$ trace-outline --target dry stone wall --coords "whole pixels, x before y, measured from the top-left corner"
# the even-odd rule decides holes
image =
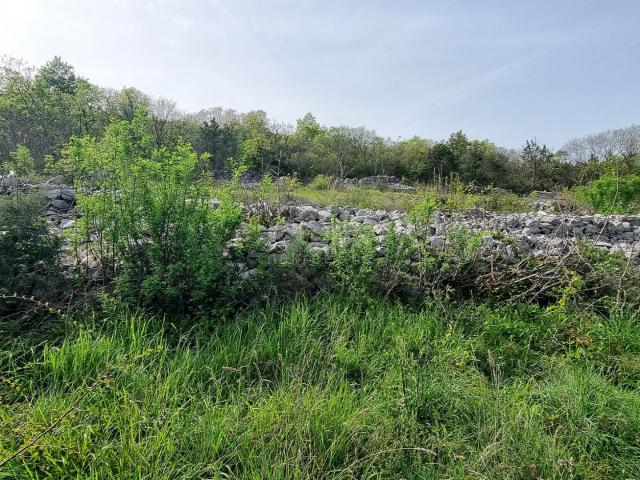
[[[461,214],[436,213],[427,236],[423,240],[436,246],[443,242],[448,229],[463,227],[471,232],[488,231],[485,242],[505,249],[505,242],[496,239],[495,232],[499,232],[518,242],[527,251],[535,255],[562,255],[580,240],[590,241],[597,247],[608,251],[619,252],[629,258],[637,260],[640,253],[640,215],[564,215],[546,214],[542,212],[502,214],[478,210]],[[333,226],[334,220],[347,223],[348,231],[355,231],[359,226],[369,225],[379,241],[383,245],[384,235],[392,223],[399,234],[411,234],[416,231],[404,212],[375,210],[334,206],[321,208],[310,206],[284,206],[278,208],[275,214],[282,220],[264,228],[263,235],[268,244],[269,252],[274,260],[291,245],[293,239],[303,232],[311,248],[328,254],[329,250],[325,235]],[[3,178],[0,182],[0,194],[10,194],[16,190],[41,189],[49,202],[45,212],[54,230],[58,231],[73,227],[76,215],[74,207],[76,201],[74,189],[65,185],[48,184],[33,186],[20,185],[12,179]]]
[[[435,213],[430,229],[430,233],[424,240],[437,246],[444,241],[448,229],[463,227],[471,232],[486,231],[485,243],[495,242],[496,249],[503,243],[494,238],[497,231],[519,242],[522,247],[536,256],[543,255],[557,256],[565,253],[580,240],[592,241],[598,248],[621,253],[629,258],[637,258],[640,248],[640,215],[612,216],[568,216],[534,213],[500,214],[477,210],[464,214],[453,214]],[[307,206],[289,206],[281,209],[279,213],[284,221],[266,228],[265,233],[272,253],[282,253],[296,236],[305,232],[312,249],[328,251],[324,234],[332,228],[332,219],[345,222],[351,227],[346,230],[355,231],[360,225],[369,225],[381,244],[391,223],[399,234],[413,234],[415,230],[404,213],[396,211],[389,212],[380,210],[359,209],[335,206],[322,208]]]

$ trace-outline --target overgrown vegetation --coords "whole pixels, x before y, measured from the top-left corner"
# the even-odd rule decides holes
[[[554,258],[530,254],[503,232],[475,232],[451,225],[437,235],[431,219],[436,211],[459,212],[476,208],[512,212],[529,208],[519,193],[563,186],[574,201],[605,214],[639,209],[638,151],[618,148],[578,164],[562,161],[572,152],[554,152],[532,141],[516,157],[486,141],[470,140],[460,132],[439,143],[416,138],[389,143],[362,129],[324,128],[307,114],[292,131],[279,131],[262,112],[249,112],[219,124],[213,111],[203,121],[177,113],[167,100],[154,102],[133,88],[107,93],[76,76],[72,67],[56,58],[34,74],[9,61],[0,75],[0,116],[10,128],[0,128],[3,180],[0,214],[0,478],[458,478],[587,479],[640,477],[640,270],[634,261],[585,242]],[[383,233],[363,221],[360,227],[334,219],[332,231],[302,230],[285,247],[263,241],[264,228],[282,222],[283,205],[297,202],[407,211],[410,222],[401,233],[393,222]],[[78,217],[66,240],[53,233],[41,215],[48,202],[21,183],[47,171],[75,184]],[[415,193],[336,187],[336,178],[393,173],[416,185]],[[63,239],[65,256],[75,255],[76,266],[61,266]]]
[[[635,174],[618,175],[610,174],[606,174],[584,186],[575,189],[575,195],[577,199],[587,204],[596,212],[608,214],[640,211],[640,176]]]
[[[60,286],[59,267],[59,251],[61,243],[61,238],[49,234],[46,223],[41,216],[42,209],[46,206],[45,199],[37,193],[9,196],[0,196],[0,316],[9,318],[14,314],[19,314],[18,317],[32,318],[29,312],[31,305],[25,305],[21,297],[36,295],[43,302],[54,299]]]
[[[381,301],[363,307],[358,301],[327,297],[313,301],[297,301],[285,307],[272,305],[237,317],[235,321],[210,331],[179,337],[166,333],[143,316],[116,309],[104,318],[66,325],[64,339],[33,351],[25,338],[5,347],[3,361],[0,458],[6,458],[58,421],[33,447],[0,468],[0,478],[286,478],[634,478],[640,475],[639,331],[637,315],[621,312],[604,317],[578,311],[547,311],[524,305],[499,308],[427,304],[418,312]]]
[[[74,138],[65,153],[65,165],[80,189],[89,193],[79,196],[79,207],[83,214],[80,223],[80,240],[84,240],[82,247],[99,259],[103,275],[115,277],[117,294],[145,307],[167,313],[178,314],[211,313],[211,308],[222,308],[232,300],[231,273],[223,256],[223,248],[240,224],[242,213],[238,207],[224,198],[217,208],[213,210],[211,190],[198,178],[198,167],[202,160],[190,146],[180,144],[172,151],[154,146],[144,129],[145,116],[141,110],[131,122],[123,121],[112,123],[102,139],[98,141],[90,137]]]

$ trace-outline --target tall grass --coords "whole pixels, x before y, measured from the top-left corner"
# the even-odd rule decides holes
[[[640,334],[636,317],[623,313],[606,318],[545,311],[526,306],[495,310],[480,306],[427,305],[418,312],[399,305],[327,297],[315,300],[301,300],[246,313],[214,330],[177,335],[170,326],[136,314],[116,312],[112,318],[84,320],[69,330],[61,342],[33,349],[23,341],[10,343],[3,354],[0,417],[0,462],[59,420],[59,424],[21,455],[0,468],[0,478],[181,479],[204,478],[270,479],[291,478],[585,478],[638,478],[640,474],[640,374]]]

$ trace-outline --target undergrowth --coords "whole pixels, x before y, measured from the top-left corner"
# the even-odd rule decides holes
[[[246,311],[234,321],[214,328],[178,334],[171,326],[116,307],[105,315],[66,321],[60,341],[34,347],[26,337],[4,341],[0,411],[0,462],[45,432],[39,440],[0,468],[0,478],[120,478],[186,479],[191,478],[479,478],[565,479],[637,478],[640,474],[640,332],[637,315],[621,311],[605,317],[577,312],[569,313],[518,304],[508,308],[430,303],[417,310],[386,302],[363,303],[333,296]]]

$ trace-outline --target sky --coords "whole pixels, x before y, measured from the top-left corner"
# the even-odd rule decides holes
[[[419,136],[439,140],[460,129],[473,138],[487,139],[506,147],[518,147],[532,137],[556,149],[572,138],[640,122],[640,0],[444,0],[436,1],[372,0],[262,0],[0,0],[0,54],[21,58],[38,67],[57,54],[75,67],[78,74],[104,87],[133,86],[149,94],[172,98],[186,112],[219,105],[243,111],[264,109],[273,120],[290,123],[311,111],[322,125],[365,126],[388,138]]]

